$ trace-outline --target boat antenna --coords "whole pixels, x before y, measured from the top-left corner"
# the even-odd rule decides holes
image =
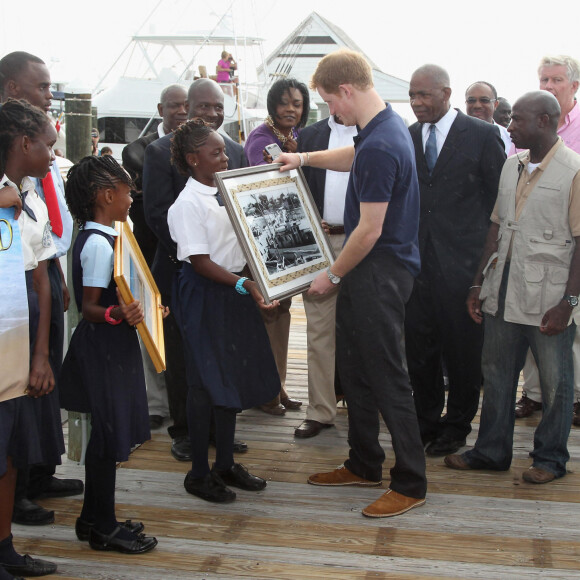
[[[104,75],[99,81],[97,85],[93,88],[92,93],[94,95],[102,85],[108,76],[118,63],[121,59],[127,50],[133,42],[133,38],[132,36],[130,40],[118,57]],[[159,0],[158,2],[137,30],[133,36],[135,36],[137,36],[146,24],[147,24],[164,0]]]

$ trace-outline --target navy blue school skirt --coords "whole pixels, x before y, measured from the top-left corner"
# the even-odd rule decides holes
[[[57,465],[61,463],[61,455],[65,451],[59,407],[58,396],[52,393],[35,399],[26,395],[0,403],[0,478],[6,471],[6,457],[10,456],[15,467],[19,468],[35,464]],[[26,271],[26,280],[29,316],[29,333],[30,355],[33,351],[38,327],[39,311],[38,297],[33,287],[33,270]]]
[[[264,324],[256,304],[250,295],[240,295],[233,287],[217,283],[196,273],[190,263],[184,263],[181,269],[176,272],[173,284],[173,310],[183,338],[184,344],[188,385],[203,388],[210,395],[213,405],[233,409],[238,411],[266,403],[278,395],[281,388],[280,380]]]
[[[62,367],[59,386],[61,405],[68,410],[91,413],[91,446],[99,456],[125,462],[128,458],[132,447],[151,439],[143,365],[136,330],[125,322],[115,326],[105,323],[91,323],[81,319],[73,335]]]

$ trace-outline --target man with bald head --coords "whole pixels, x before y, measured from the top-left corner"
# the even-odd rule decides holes
[[[467,303],[470,316],[478,325],[485,319],[485,335],[482,364],[484,379],[484,394],[479,433],[474,449],[461,454],[445,457],[446,466],[455,469],[478,469],[509,470],[512,458],[514,408],[519,372],[530,347],[538,366],[544,409],[543,416],[534,434],[533,465],[522,474],[525,481],[537,484],[546,483],[565,475],[569,454],[567,449],[573,393],[573,369],[572,348],[576,327],[570,320],[573,307],[577,305],[580,289],[580,156],[565,145],[557,133],[561,110],[556,98],[545,90],[524,94],[513,106],[511,123],[508,129],[516,148],[526,150],[508,158],[502,171],[498,195],[480,264],[473,280]]]
[[[468,116],[450,106],[451,89],[448,73],[438,65],[424,65],[412,74],[409,93],[410,102],[418,121],[409,128],[414,145],[421,200],[419,238],[422,270],[416,281],[406,311],[405,334],[408,367],[423,441],[428,455],[437,456],[453,453],[464,445],[478,407],[481,382],[481,348],[483,340],[481,328],[471,320],[465,310],[465,302],[483,247],[489,219],[497,195],[500,172],[505,159],[504,147],[497,129],[489,123]],[[449,379],[446,415],[442,417],[445,400],[444,372]]]
[[[172,277],[181,264],[176,257],[176,245],[170,235],[167,220],[167,212],[185,186],[187,178],[179,173],[171,163],[171,135],[167,135],[149,144],[145,151],[143,174],[143,194],[145,219],[159,242],[151,269],[162,296],[164,304],[171,304]],[[164,330],[166,350],[166,370],[165,375],[170,413],[174,423],[168,430],[172,440],[171,454],[180,461],[191,461],[191,456],[186,411],[187,387],[182,339],[174,317],[171,312],[164,320]],[[195,81],[190,85],[187,98],[187,113],[189,118],[202,117],[215,131],[220,128],[224,119],[224,93],[215,81],[203,78]],[[242,146],[235,142],[223,133],[229,170],[248,166]],[[248,446],[237,441],[234,446],[234,451],[246,451]]]

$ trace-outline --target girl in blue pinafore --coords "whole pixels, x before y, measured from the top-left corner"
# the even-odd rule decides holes
[[[241,274],[247,264],[215,185],[214,174],[227,168],[224,139],[201,120],[194,118],[176,130],[172,143],[172,161],[182,173],[190,176],[186,186],[168,212],[168,224],[171,235],[177,246],[177,257],[183,263],[174,280],[173,309],[184,340],[188,387],[187,413],[192,452],[192,468],[184,482],[186,491],[208,501],[219,502],[233,501],[237,495],[226,486],[232,486],[251,491],[258,491],[266,487],[266,481],[249,473],[241,464],[234,463],[233,448],[236,413],[269,401],[280,391],[280,381],[266,331],[257,307],[269,310],[277,307],[277,301],[267,306],[255,283]],[[216,461],[211,471],[208,462],[209,429],[213,409],[216,431]]]
[[[113,227],[114,221],[126,221],[131,203],[129,176],[111,156],[90,156],[83,159],[69,171],[66,187],[66,202],[81,228],[73,248],[73,281],[76,303],[83,316],[74,333],[62,367],[60,387],[61,405],[68,410],[91,413],[92,428],[86,452],[85,467],[85,493],[82,511],[74,529],[80,540],[89,540],[90,547],[97,550],[111,550],[133,554],[146,552],[156,547],[157,539],[140,534],[144,524],[131,522],[119,523],[115,515],[115,492],[116,462],[127,460],[132,447],[150,439],[146,393],[141,355],[135,325],[143,320],[143,310],[138,300],[126,306],[119,296],[112,276],[114,240],[117,234]]]

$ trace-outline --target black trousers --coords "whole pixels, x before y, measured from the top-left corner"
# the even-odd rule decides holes
[[[188,391],[185,365],[183,340],[176,320],[172,312],[164,320],[164,331],[166,358],[166,367],[165,376],[167,391],[169,411],[174,423],[168,429],[169,435],[174,438],[188,435],[187,412],[186,413]],[[164,303],[168,305],[172,302],[169,297],[164,296]]]
[[[403,339],[405,307],[413,286],[413,276],[391,253],[381,252],[368,256],[343,279],[337,301],[337,319],[336,352],[341,383],[348,406],[350,454],[345,466],[358,476],[374,481],[381,480],[385,454],[379,442],[379,412],[383,418],[390,433],[395,454],[395,463],[391,470],[391,489],[409,497],[424,498],[426,493],[425,458],[419,432],[411,388],[405,365],[405,353]]]
[[[429,244],[422,260],[422,272],[416,280],[406,311],[405,335],[408,367],[422,436],[424,440],[432,439],[444,433],[455,439],[461,439],[470,433],[472,421],[477,411],[482,380],[481,369],[481,358],[483,342],[483,329],[470,318],[467,312],[466,301],[471,281],[467,279],[450,281],[440,267],[432,248]],[[445,388],[443,380],[443,367],[449,380],[446,416],[441,418],[445,403]]]

